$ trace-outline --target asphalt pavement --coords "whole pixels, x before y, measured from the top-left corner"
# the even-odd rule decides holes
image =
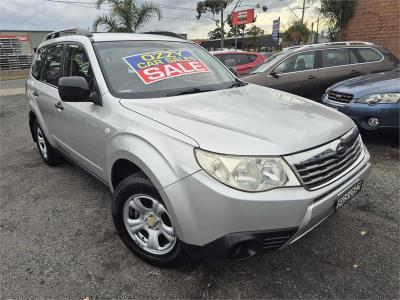
[[[371,155],[373,167],[370,177],[364,182],[363,190],[351,202],[309,234],[286,249],[265,255],[260,255],[246,261],[212,260],[201,262],[185,261],[181,266],[171,269],[156,268],[144,263],[133,255],[123,244],[117,234],[113,224],[110,211],[112,195],[107,187],[77,167],[67,162],[57,167],[48,167],[41,160],[36,147],[30,136],[23,81],[1,81],[0,107],[0,299],[65,298],[73,299],[132,298],[340,298],[399,299],[399,211],[400,173],[398,135],[388,134],[362,134]]]

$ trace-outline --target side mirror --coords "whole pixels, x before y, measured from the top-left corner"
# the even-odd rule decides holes
[[[273,72],[269,73],[272,77],[277,78],[279,77],[279,73],[275,71],[271,71]]]
[[[237,77],[238,75],[236,68],[232,67],[228,67],[228,68],[231,72],[233,74]]]
[[[59,79],[58,90],[61,100],[65,102],[94,102],[90,97],[90,92],[89,87],[87,81],[84,77],[78,76],[73,76],[69,77],[63,77]]]

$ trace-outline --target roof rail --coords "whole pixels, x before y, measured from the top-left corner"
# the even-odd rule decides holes
[[[303,49],[316,47],[325,46],[337,46],[360,45],[373,45],[375,44],[370,42],[356,41],[343,41],[341,42],[330,42],[314,44],[304,45],[300,45],[289,47],[283,48],[283,50],[300,49],[300,48]]]
[[[45,41],[63,36],[72,35],[79,35],[88,37],[92,37],[92,33],[88,30],[80,28],[70,28],[72,29],[68,29],[59,31],[52,32],[45,37],[44,39]]]
[[[173,37],[182,39],[186,39],[181,35],[173,32],[165,31],[152,31],[150,32],[142,32],[142,34],[150,34],[161,35]]]

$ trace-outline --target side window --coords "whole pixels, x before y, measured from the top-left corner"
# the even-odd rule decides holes
[[[331,49],[323,50],[322,53],[322,67],[332,67],[337,66],[346,65],[350,64],[350,59],[351,51],[347,48],[343,48],[339,49]]]
[[[364,63],[365,62],[371,62],[378,61],[382,59],[382,56],[375,50],[371,48],[357,48],[358,51]]]
[[[257,58],[257,56],[255,55],[248,54],[250,55],[247,55],[249,62],[249,63],[254,62]]]
[[[90,63],[83,46],[75,44],[68,44],[67,47],[66,58],[65,69],[64,73],[66,77],[73,76],[80,76],[86,78],[90,86],[93,80],[93,73],[91,68]]]
[[[58,86],[58,80],[60,77],[62,58],[63,51],[63,47],[62,43],[57,45],[48,47],[47,54],[44,66],[43,82],[44,81],[54,86]]]
[[[297,54],[294,55],[284,61],[275,68],[274,71],[278,73],[284,73],[309,70],[314,69],[315,51],[308,51],[310,52],[305,52]]]
[[[44,58],[45,54],[45,52],[44,48],[39,48],[41,49],[37,50],[34,61],[32,65],[31,72],[32,75],[35,79],[40,80],[40,76]]]
[[[279,73],[285,73],[288,68],[289,63],[290,59],[287,59],[281,63],[276,67],[274,68],[274,72]]]

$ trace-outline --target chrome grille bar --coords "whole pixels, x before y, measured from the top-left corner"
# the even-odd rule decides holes
[[[338,139],[318,148],[285,157],[294,168],[300,180],[305,187],[312,190],[320,188],[328,184],[337,178],[342,176],[357,165],[363,159],[363,148],[362,141],[357,128],[355,128]],[[340,147],[343,151],[338,151]]]

